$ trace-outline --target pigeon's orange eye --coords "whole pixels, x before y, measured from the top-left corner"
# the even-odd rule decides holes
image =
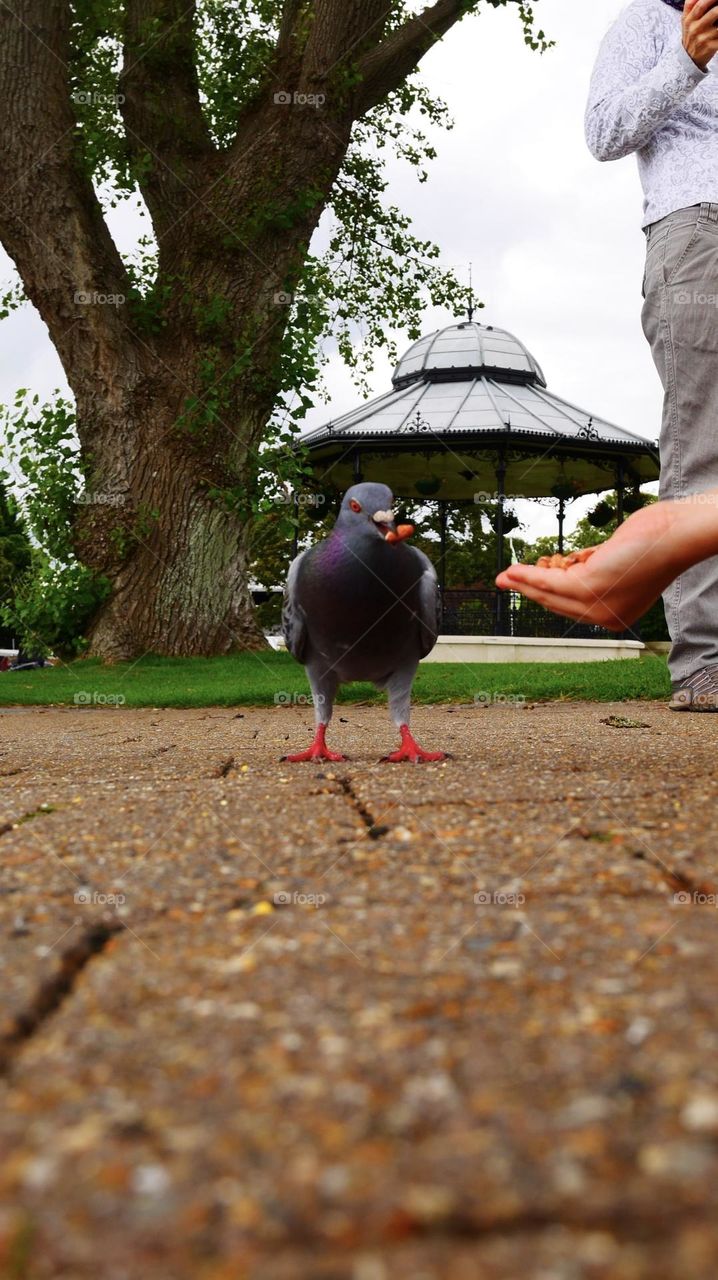
[[[356,500],[352,499],[350,502],[350,506],[353,511],[358,513],[362,511],[362,507]]]

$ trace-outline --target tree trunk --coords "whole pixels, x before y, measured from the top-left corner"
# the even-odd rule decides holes
[[[228,504],[220,490],[231,485],[234,493],[249,492],[254,478],[251,448],[237,447],[231,469],[225,455],[219,463],[206,441],[198,441],[178,430],[177,391],[163,381],[141,381],[122,411],[123,431],[114,430],[115,412],[103,426],[98,421],[103,407],[95,405],[88,431],[92,439],[92,473],[74,526],[77,557],[110,580],[112,592],[90,626],[90,654],[110,660],[134,659],[150,652],[169,656],[208,655],[267,646],[256,621],[249,588],[249,550],[251,523],[240,508]],[[247,410],[243,421],[235,414],[237,435],[247,441],[259,433],[257,410]],[[84,435],[82,402],[78,401],[80,437]]]
[[[202,656],[268,647],[257,624],[248,587],[249,573],[246,521],[243,526],[234,514],[218,511],[189,475],[174,476],[168,499],[183,504],[174,509],[168,504],[160,513],[157,531],[136,550],[129,565],[114,576],[112,594],[90,627],[90,654],[111,661],[131,660],[149,653],[171,656]],[[161,556],[152,544],[165,544]]]

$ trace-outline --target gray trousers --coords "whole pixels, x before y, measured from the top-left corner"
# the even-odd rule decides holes
[[[661,461],[660,498],[676,498],[718,487],[718,204],[707,203],[675,212],[648,227],[642,322],[665,393],[660,445]],[[674,690],[704,666],[718,666],[718,555],[684,573],[663,595],[672,646],[669,663]]]

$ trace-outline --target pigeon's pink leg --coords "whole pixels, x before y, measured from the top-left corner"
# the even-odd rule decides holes
[[[327,725],[323,723],[319,723],[316,730],[315,738],[310,748],[303,752],[282,757],[283,760],[296,763],[318,761],[343,762],[347,759],[343,754],[330,751],[326,746],[325,737]]]
[[[419,763],[441,761],[447,758],[444,752],[427,752],[418,745],[411,733],[408,724],[400,725],[400,732],[402,740],[401,748],[388,756],[383,758],[383,762],[399,763],[404,762]]]

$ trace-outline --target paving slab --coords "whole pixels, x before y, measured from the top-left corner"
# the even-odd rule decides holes
[[[352,759],[332,765],[290,766],[278,758],[310,732],[304,709],[179,711],[51,710],[3,715],[0,809],[0,976],[0,1276],[169,1280],[380,1280],[713,1278],[718,1268],[718,1028],[716,719],[673,715],[652,704],[555,704],[536,708],[420,708],[416,735],[453,751],[440,765],[394,767],[377,763],[394,739],[380,708],[344,708],[333,739]]]

